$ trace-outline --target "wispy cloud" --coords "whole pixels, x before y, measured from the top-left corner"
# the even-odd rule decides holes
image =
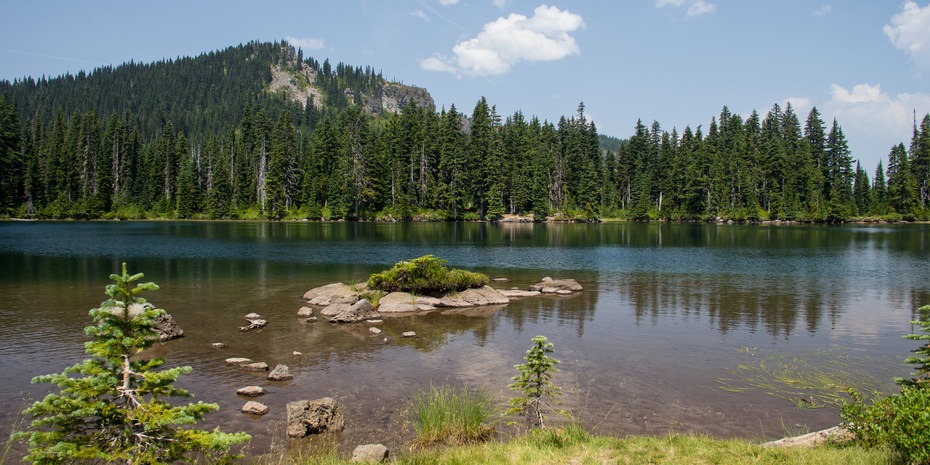
[[[574,13],[554,7],[543,5],[536,8],[532,17],[516,14],[511,14],[484,25],[482,30],[476,37],[459,43],[452,48],[453,56],[438,55],[421,60],[421,67],[426,70],[448,72],[458,75],[479,76],[499,75],[506,73],[519,62],[549,61],[560,60],[570,55],[580,53],[580,48],[571,33],[584,26],[583,18]]]
[[[844,131],[857,133],[862,138],[888,141],[884,153],[866,154],[853,154],[858,157],[869,155],[880,157],[886,156],[892,145],[899,143],[908,143],[911,136],[914,114],[919,118],[930,111],[930,94],[922,93],[903,93],[891,95],[883,91],[880,85],[858,84],[849,89],[834,83],[831,87],[831,97],[824,107],[824,115],[833,115],[843,122]]]
[[[61,56],[29,51],[0,48],[0,52],[31,56],[56,60],[88,64],[94,65],[98,63],[89,60],[77,58]]]
[[[461,0],[439,0],[439,3],[444,6],[448,6],[457,4]]]
[[[316,38],[300,38],[292,36],[287,36],[286,41],[292,45],[298,48],[309,50],[320,50],[325,48],[324,40]]]
[[[832,11],[832,5],[828,4],[826,4],[815,10],[812,13],[813,16],[824,16],[830,14]]]
[[[430,17],[422,10],[416,10],[412,12],[411,11],[411,15],[418,18],[424,20],[422,21],[430,22]]]
[[[890,24],[885,25],[883,30],[895,47],[909,55],[916,65],[924,70],[930,70],[930,4],[922,8],[915,1],[905,1],[902,11],[891,18]]]
[[[703,0],[655,0],[656,8],[671,7],[680,9],[684,8],[686,16],[698,16],[710,13],[716,10],[716,5]]]

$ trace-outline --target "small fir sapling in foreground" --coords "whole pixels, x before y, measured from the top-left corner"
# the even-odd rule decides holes
[[[122,462],[132,464],[152,464],[196,461],[200,458],[221,462],[235,460],[239,456],[227,454],[232,446],[252,439],[247,434],[197,430],[190,426],[203,419],[205,414],[218,410],[217,404],[199,402],[178,407],[166,399],[192,396],[189,392],[174,385],[180,375],[192,372],[190,367],[159,369],[166,363],[160,358],[147,359],[141,352],[155,343],[157,334],[154,328],[156,318],[165,312],[150,305],[138,294],[159,289],[153,282],[137,283],[144,274],[129,275],[123,263],[122,273],[109,276],[115,283],[105,286],[109,299],[90,311],[94,324],[84,330],[93,339],[84,345],[91,357],[57,374],[43,375],[33,379],[33,383],[49,383],[58,386],[59,392],[50,394],[25,410],[24,414],[32,417],[31,430],[18,433],[14,437],[28,441],[29,454],[23,459],[35,463]]]

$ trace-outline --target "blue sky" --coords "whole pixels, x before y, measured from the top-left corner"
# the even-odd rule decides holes
[[[133,60],[144,62],[197,54],[254,40],[271,41],[287,38],[311,57],[380,69],[387,78],[427,88],[440,107],[453,104],[468,115],[482,95],[505,116],[517,111],[552,121],[574,114],[580,101],[603,134],[628,138],[637,120],[658,121],[664,129],[704,126],[726,105],[734,113],[746,116],[754,109],[763,115],[776,103],[791,102],[803,122],[812,106],[817,106],[829,127],[835,117],[843,128],[853,154],[871,173],[895,143],[909,143],[914,110],[919,118],[930,111],[930,6],[927,1],[868,0],[826,1],[664,0],[582,1],[460,0],[279,1],[267,4],[242,1],[0,1],[6,20],[0,32],[0,79],[49,76]]]

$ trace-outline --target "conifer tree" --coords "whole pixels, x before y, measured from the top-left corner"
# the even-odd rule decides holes
[[[251,439],[246,433],[224,433],[219,430],[205,431],[189,427],[219,407],[215,404],[200,402],[177,406],[167,401],[173,397],[192,397],[189,392],[174,385],[180,375],[191,372],[191,367],[160,369],[166,363],[161,359],[149,359],[140,353],[155,343],[157,334],[154,328],[156,318],[166,312],[153,306],[139,294],[159,288],[152,282],[141,283],[144,274],[129,275],[124,263],[122,273],[109,276],[115,282],[105,287],[109,299],[89,313],[95,323],[84,330],[92,339],[85,348],[92,357],[67,369],[62,373],[39,376],[33,379],[33,383],[50,383],[58,386],[61,392],[50,394],[23,411],[34,419],[31,424],[32,430],[16,434],[16,438],[28,440],[29,452],[25,459],[33,463],[120,462],[131,464],[155,464],[196,461],[190,454],[202,454],[223,459],[231,446]]]

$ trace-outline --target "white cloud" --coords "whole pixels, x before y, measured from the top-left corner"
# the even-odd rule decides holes
[[[918,66],[925,69],[930,69],[930,5],[922,8],[915,2],[909,0],[904,3],[902,11],[891,18],[890,24],[885,25],[883,30],[895,47],[907,53]]]
[[[812,12],[813,17],[814,16],[824,16],[830,14],[832,11],[832,5],[828,4],[822,6],[818,9]]]
[[[915,111],[919,122],[922,116],[930,112],[930,94],[922,93],[902,93],[891,95],[881,90],[880,85],[860,84],[854,86],[850,90],[834,83],[831,87],[831,98],[822,109],[825,120],[836,117],[848,139],[853,150],[853,156],[862,160],[869,169],[873,169],[879,159],[884,160],[891,147],[899,143],[908,144],[911,138]]]
[[[290,44],[298,48],[310,50],[320,50],[325,47],[324,43],[322,39],[312,38],[299,38],[291,36],[287,36],[286,41]]]
[[[486,24],[476,37],[456,44],[453,48],[453,57],[438,55],[420,61],[421,67],[427,70],[448,72],[458,75],[481,76],[498,75],[506,73],[516,64],[523,61],[552,61],[562,59],[570,55],[580,53],[580,48],[570,33],[584,26],[582,16],[545,5],[535,8],[532,18],[515,13]]]
[[[713,12],[716,8],[716,5],[703,0],[654,0],[657,8],[667,7],[667,6],[676,8],[687,7],[685,11],[687,16],[697,16]]]
[[[810,98],[804,97],[788,97],[782,102],[782,106],[785,107],[790,103],[791,106],[794,113],[802,117],[807,114],[812,107],[812,102]]]
[[[448,6],[457,4],[461,0],[439,0],[439,3],[444,6]]]
[[[492,0],[492,4],[497,7],[501,9],[502,9],[506,6],[507,2],[507,0]]]
[[[416,10],[411,13],[412,17],[413,16],[423,20],[423,21],[430,22],[430,18],[429,17],[424,11],[420,10]]]

